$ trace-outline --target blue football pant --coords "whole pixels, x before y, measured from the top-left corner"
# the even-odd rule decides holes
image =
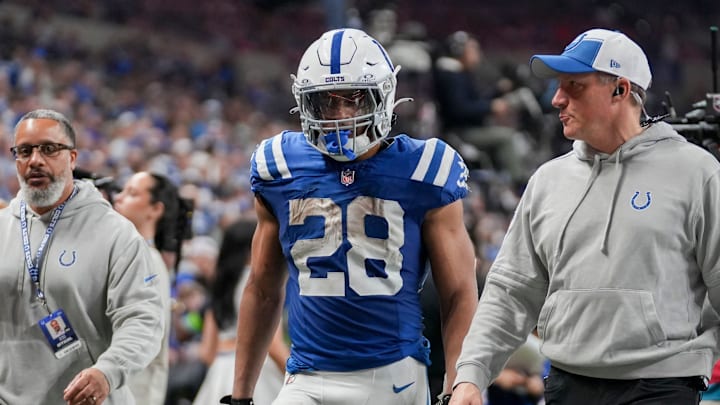
[[[285,375],[285,382],[277,398],[273,401],[273,405],[379,405],[383,404],[404,405],[422,405],[431,403],[426,366],[413,358],[408,357],[394,363],[381,367],[348,372],[334,372],[316,371]]]

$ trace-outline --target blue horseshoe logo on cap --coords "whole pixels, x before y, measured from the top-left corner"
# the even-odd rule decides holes
[[[582,41],[587,35],[588,34],[584,33],[582,34],[581,34],[577,37],[569,44],[565,47],[564,51],[568,51],[579,45]]]

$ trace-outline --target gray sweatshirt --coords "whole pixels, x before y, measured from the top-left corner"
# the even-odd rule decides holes
[[[541,351],[557,367],[572,373],[593,377],[623,379],[709,375],[717,342],[718,326],[702,323],[703,301],[707,297],[715,310],[720,310],[720,165],[710,153],[686,141],[666,123],[656,123],[609,155],[597,152],[583,142],[575,141],[573,151],[544,164],[533,175],[515,213],[501,249],[488,276],[481,300],[457,365],[459,373],[454,383],[471,382],[483,389],[497,376],[513,350],[519,346],[536,325],[542,342]]]
[[[45,249],[40,278],[51,311],[63,309],[82,344],[81,348],[61,359],[57,359],[37,324],[39,313],[30,305],[33,294],[24,256],[19,217],[19,198],[13,199],[8,208],[0,210],[0,290],[3,295],[0,315],[0,404],[65,404],[62,392],[78,372],[85,368],[93,366],[102,371],[109,381],[111,392],[104,405],[136,403],[125,384],[131,374],[143,369],[158,353],[163,335],[164,316],[157,285],[157,277],[153,277],[148,246],[130,222],[112,209],[110,205],[90,183],[75,181],[79,191],[67,204]],[[33,261],[53,212],[39,216],[28,209],[28,223]]]

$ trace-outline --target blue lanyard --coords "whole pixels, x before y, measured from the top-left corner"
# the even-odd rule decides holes
[[[21,199],[20,206],[20,221],[25,259],[29,274],[34,287],[35,287],[36,297],[47,310],[47,306],[44,294],[40,287],[40,268],[46,245],[52,236],[53,232],[61,214],[64,209],[67,202],[74,197],[77,192],[77,187],[74,187],[72,193],[69,198],[57,207],[53,212],[51,219],[44,236],[38,248],[35,265],[33,262],[30,245],[28,226],[26,216],[27,210],[25,201]]]

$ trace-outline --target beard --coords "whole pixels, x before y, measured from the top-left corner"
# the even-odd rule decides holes
[[[62,196],[67,180],[70,175],[68,170],[63,170],[59,175],[55,176],[44,172],[49,177],[50,183],[44,187],[34,187],[29,185],[26,181],[24,177],[18,174],[18,178],[20,185],[22,197],[29,206],[44,208],[53,206],[58,202]]]

